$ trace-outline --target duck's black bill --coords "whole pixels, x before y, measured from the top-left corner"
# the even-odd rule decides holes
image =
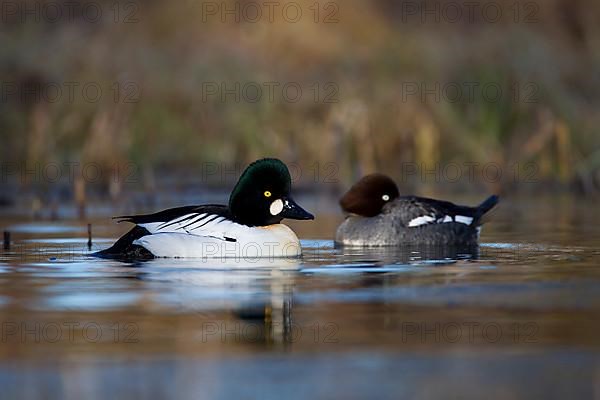
[[[314,216],[308,212],[298,205],[295,201],[288,197],[284,203],[284,208],[281,214],[280,214],[283,218],[301,220],[313,220]]]

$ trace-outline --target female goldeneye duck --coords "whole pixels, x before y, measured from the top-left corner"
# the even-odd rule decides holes
[[[93,254],[100,257],[133,259],[161,257],[202,258],[250,258],[299,256],[301,252],[299,240],[291,229],[280,223],[284,218],[300,220],[314,219],[313,215],[301,208],[290,196],[291,180],[287,166],[279,159],[261,159],[249,165],[243,173],[231,193],[228,205],[210,205],[190,206],[168,209],[154,214],[114,217],[137,225],[118,240],[111,248]]]
[[[337,245],[360,246],[426,245],[447,245],[468,246],[477,245],[482,223],[482,216],[494,207],[499,201],[498,196],[492,195],[477,207],[460,206],[449,202],[412,196],[400,196],[395,182],[387,176],[380,174],[372,174],[363,178],[353,186],[340,200],[341,208],[349,215],[339,227],[336,234]]]

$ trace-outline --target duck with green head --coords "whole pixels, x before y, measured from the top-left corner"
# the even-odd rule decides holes
[[[284,219],[309,220],[315,217],[300,207],[291,197],[291,179],[287,166],[279,159],[267,158],[256,161],[248,166],[239,179],[230,196],[228,205],[211,205],[187,206],[169,209],[152,214],[115,217],[121,221],[134,223],[135,227],[117,241],[113,246],[94,255],[107,258],[151,258],[155,257],[196,258],[284,257],[301,255],[299,239],[290,228],[280,223]]]

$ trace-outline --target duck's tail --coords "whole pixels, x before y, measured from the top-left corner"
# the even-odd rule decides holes
[[[484,215],[497,205],[499,201],[499,196],[495,195],[493,195],[489,197],[478,206],[476,207],[476,211],[477,219],[481,219]]]
[[[151,234],[144,228],[137,225],[125,234],[109,248],[90,254],[90,256],[111,259],[119,259],[132,258],[129,256],[135,252],[139,246],[132,245],[134,241],[142,237]]]

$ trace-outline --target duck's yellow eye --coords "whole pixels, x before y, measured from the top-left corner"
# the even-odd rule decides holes
[[[272,195],[270,191],[265,191],[264,194],[264,196],[268,198],[272,196],[270,195]]]

